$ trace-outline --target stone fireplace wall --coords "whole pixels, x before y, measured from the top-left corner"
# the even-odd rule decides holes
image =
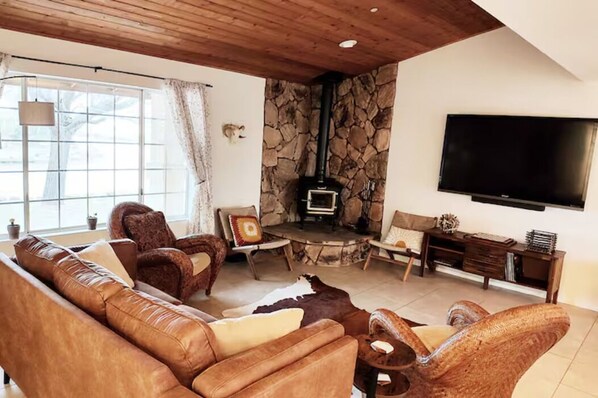
[[[340,195],[343,205],[340,219],[341,225],[353,226],[362,213],[369,219],[371,232],[380,232],[382,218],[388,156],[397,70],[397,64],[391,64],[359,76],[343,80],[336,88],[331,121],[328,164],[328,174],[342,183],[345,187]],[[320,108],[321,86],[308,86],[268,78],[265,91],[265,121],[263,147],[261,199],[261,221],[264,226],[274,225],[290,221],[298,221],[296,197],[297,179],[302,175],[314,176]],[[371,206],[364,199],[364,192],[370,180],[376,185],[371,195]]]
[[[338,180],[345,187],[341,194],[343,206],[340,219],[342,225],[354,225],[362,213],[369,221],[369,231],[380,232],[383,214],[383,210],[388,158],[397,72],[397,64],[391,64],[350,79],[346,79],[337,85],[335,102],[333,108],[334,135],[331,130],[330,146],[329,169],[330,176]],[[370,201],[364,201],[370,180],[375,188],[369,193]]]
[[[314,136],[310,131],[310,123],[312,111],[312,88],[301,84],[271,79],[267,79],[265,91],[265,113],[264,123],[261,192],[260,204],[261,222],[263,226],[275,225],[290,221],[298,221],[296,199],[297,179],[301,176],[306,174],[307,164],[307,146],[317,133],[317,119]]]

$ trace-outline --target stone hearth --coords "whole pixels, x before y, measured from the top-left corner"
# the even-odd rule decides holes
[[[361,235],[339,226],[333,231],[330,226],[320,223],[311,223],[307,222],[303,231],[298,223],[285,223],[273,226],[264,227],[264,232],[275,237],[291,240],[293,250],[294,260],[305,264],[329,267],[336,267],[347,266],[365,259],[369,246],[367,242],[374,235]]]

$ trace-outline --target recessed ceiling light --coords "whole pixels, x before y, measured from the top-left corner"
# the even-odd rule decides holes
[[[346,40],[339,43],[339,47],[344,48],[350,48],[354,47],[357,43],[357,40],[349,39],[351,40]]]
[[[376,7],[372,7],[370,10],[371,13],[374,13],[378,12],[379,9]]]

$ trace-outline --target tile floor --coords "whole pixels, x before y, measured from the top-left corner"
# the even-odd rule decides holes
[[[485,292],[479,284],[438,273],[421,278],[414,275],[405,283],[399,281],[404,268],[381,262],[374,262],[365,273],[358,265],[341,268],[330,268],[296,265],[294,272],[287,272],[283,258],[262,254],[256,258],[260,281],[254,281],[245,263],[226,263],[214,287],[212,296],[208,298],[202,293],[195,294],[188,303],[217,317],[221,316],[222,310],[235,307],[256,301],[274,289],[292,284],[300,273],[315,273],[326,283],[343,289],[350,293],[353,302],[356,306],[370,311],[382,307],[390,309],[402,316],[418,322],[430,324],[444,324],[447,308],[457,300],[465,299],[477,302],[492,313],[514,306],[544,301],[539,298],[492,287]],[[563,304],[571,318],[571,328],[565,337],[536,363],[521,379],[513,396],[519,398],[583,398],[598,397],[598,313]],[[16,385],[0,386],[0,398],[24,398]]]

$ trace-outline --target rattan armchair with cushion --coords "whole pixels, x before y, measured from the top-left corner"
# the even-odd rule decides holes
[[[118,239],[127,238],[136,242],[138,247],[137,266],[138,279],[158,289],[183,301],[199,290],[205,289],[207,295],[211,294],[211,289],[217,277],[226,255],[226,244],[222,239],[216,236],[207,234],[185,236],[177,239],[165,221],[162,212],[155,212],[147,206],[136,202],[123,202],[114,207],[109,217],[108,230],[111,239]]]
[[[529,368],[567,333],[570,325],[570,319],[563,308],[550,304],[538,304],[516,307],[491,315],[476,303],[461,301],[454,304],[449,310],[447,323],[454,328],[441,327],[440,332],[446,335],[446,339],[437,339],[430,347],[430,341],[425,342],[419,337],[422,333],[409,325],[394,312],[382,309],[374,311],[370,318],[370,333],[385,332],[409,345],[417,354],[416,364],[403,372],[410,382],[411,387],[405,397],[481,398],[485,397],[506,398],[511,396],[518,381]]]

